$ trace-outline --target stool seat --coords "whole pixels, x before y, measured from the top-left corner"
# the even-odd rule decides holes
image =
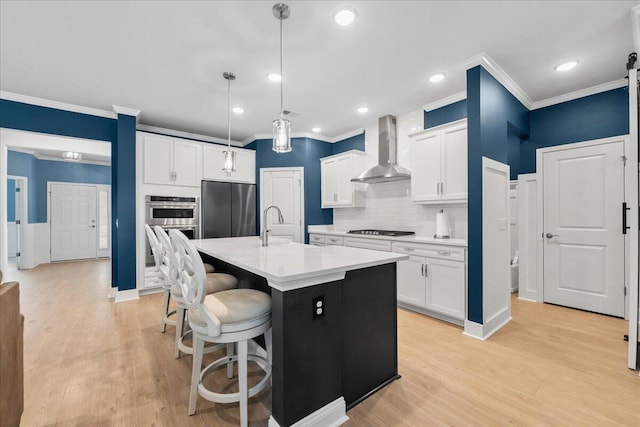
[[[208,273],[213,273],[215,272],[215,268],[210,264],[206,263],[204,263],[205,273],[210,274]]]
[[[266,316],[270,316],[271,308],[271,299],[268,294],[252,289],[232,289],[227,291],[211,294],[206,296],[203,302],[204,309],[207,310],[217,318],[221,324],[221,333],[234,332],[242,328],[246,328],[246,322],[261,319]],[[194,309],[189,311],[189,320],[192,327],[197,327],[206,328],[206,322],[201,315],[200,309]]]
[[[223,273],[209,273],[206,275],[205,290],[205,294],[210,294],[222,291],[225,291],[233,289],[237,287],[238,282],[237,278],[229,274]],[[176,298],[182,298],[182,291],[178,284],[173,284],[171,287],[171,294]]]

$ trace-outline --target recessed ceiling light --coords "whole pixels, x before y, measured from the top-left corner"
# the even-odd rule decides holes
[[[364,106],[357,108],[357,112],[361,114],[364,114],[368,112],[369,111],[368,107]]]
[[[312,128],[312,132],[316,133],[320,133],[321,132],[321,128],[317,127],[313,127],[315,128]]]
[[[240,114],[244,113],[244,109],[241,107],[233,107],[232,110],[232,112],[236,114]]]
[[[575,60],[571,60],[560,64],[553,68],[557,71],[567,71],[577,66],[579,61]]]
[[[441,82],[445,78],[445,74],[443,73],[438,73],[430,76],[429,79],[430,82],[435,83]]]
[[[349,6],[343,6],[336,10],[334,14],[334,20],[338,25],[342,26],[346,26],[351,25],[355,21],[356,17],[356,13],[355,9]]]
[[[280,74],[276,73],[271,73],[267,75],[268,79],[272,82],[279,82],[282,80],[282,76]]]

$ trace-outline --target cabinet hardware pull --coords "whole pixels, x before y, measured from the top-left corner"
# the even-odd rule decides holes
[[[408,248],[409,247],[405,248],[401,248],[407,251],[408,252],[412,252],[416,249],[412,248]]]
[[[450,256],[451,254],[451,252],[447,251],[438,251],[437,253],[441,255]]]
[[[424,276],[427,277],[428,277],[428,265],[426,264],[424,264]]]
[[[424,278],[425,274],[425,264],[421,264],[421,274]]]
[[[631,228],[632,227],[627,226],[627,211],[631,209],[628,207],[626,202],[622,202],[622,234],[627,234],[627,230]]]
[[[437,186],[437,194],[440,194],[440,184],[438,181]]]
[[[444,194],[444,182],[441,182],[440,185],[440,194]]]

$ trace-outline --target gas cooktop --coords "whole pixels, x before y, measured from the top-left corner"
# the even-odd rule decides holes
[[[351,230],[347,232],[350,234],[360,234],[364,235],[385,236],[401,236],[414,235],[416,232],[408,231],[403,231],[383,230],[363,229],[361,230]]]

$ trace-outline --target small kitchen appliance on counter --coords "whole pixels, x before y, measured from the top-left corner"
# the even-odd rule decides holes
[[[383,230],[364,229],[360,230],[351,230],[346,233],[351,234],[371,235],[376,236],[383,236],[396,237],[401,236],[414,235],[416,232],[408,231],[403,231]]]
[[[439,213],[436,214],[436,232],[433,238],[442,239],[446,239],[450,238],[450,227],[449,218],[447,214],[441,209]]]

